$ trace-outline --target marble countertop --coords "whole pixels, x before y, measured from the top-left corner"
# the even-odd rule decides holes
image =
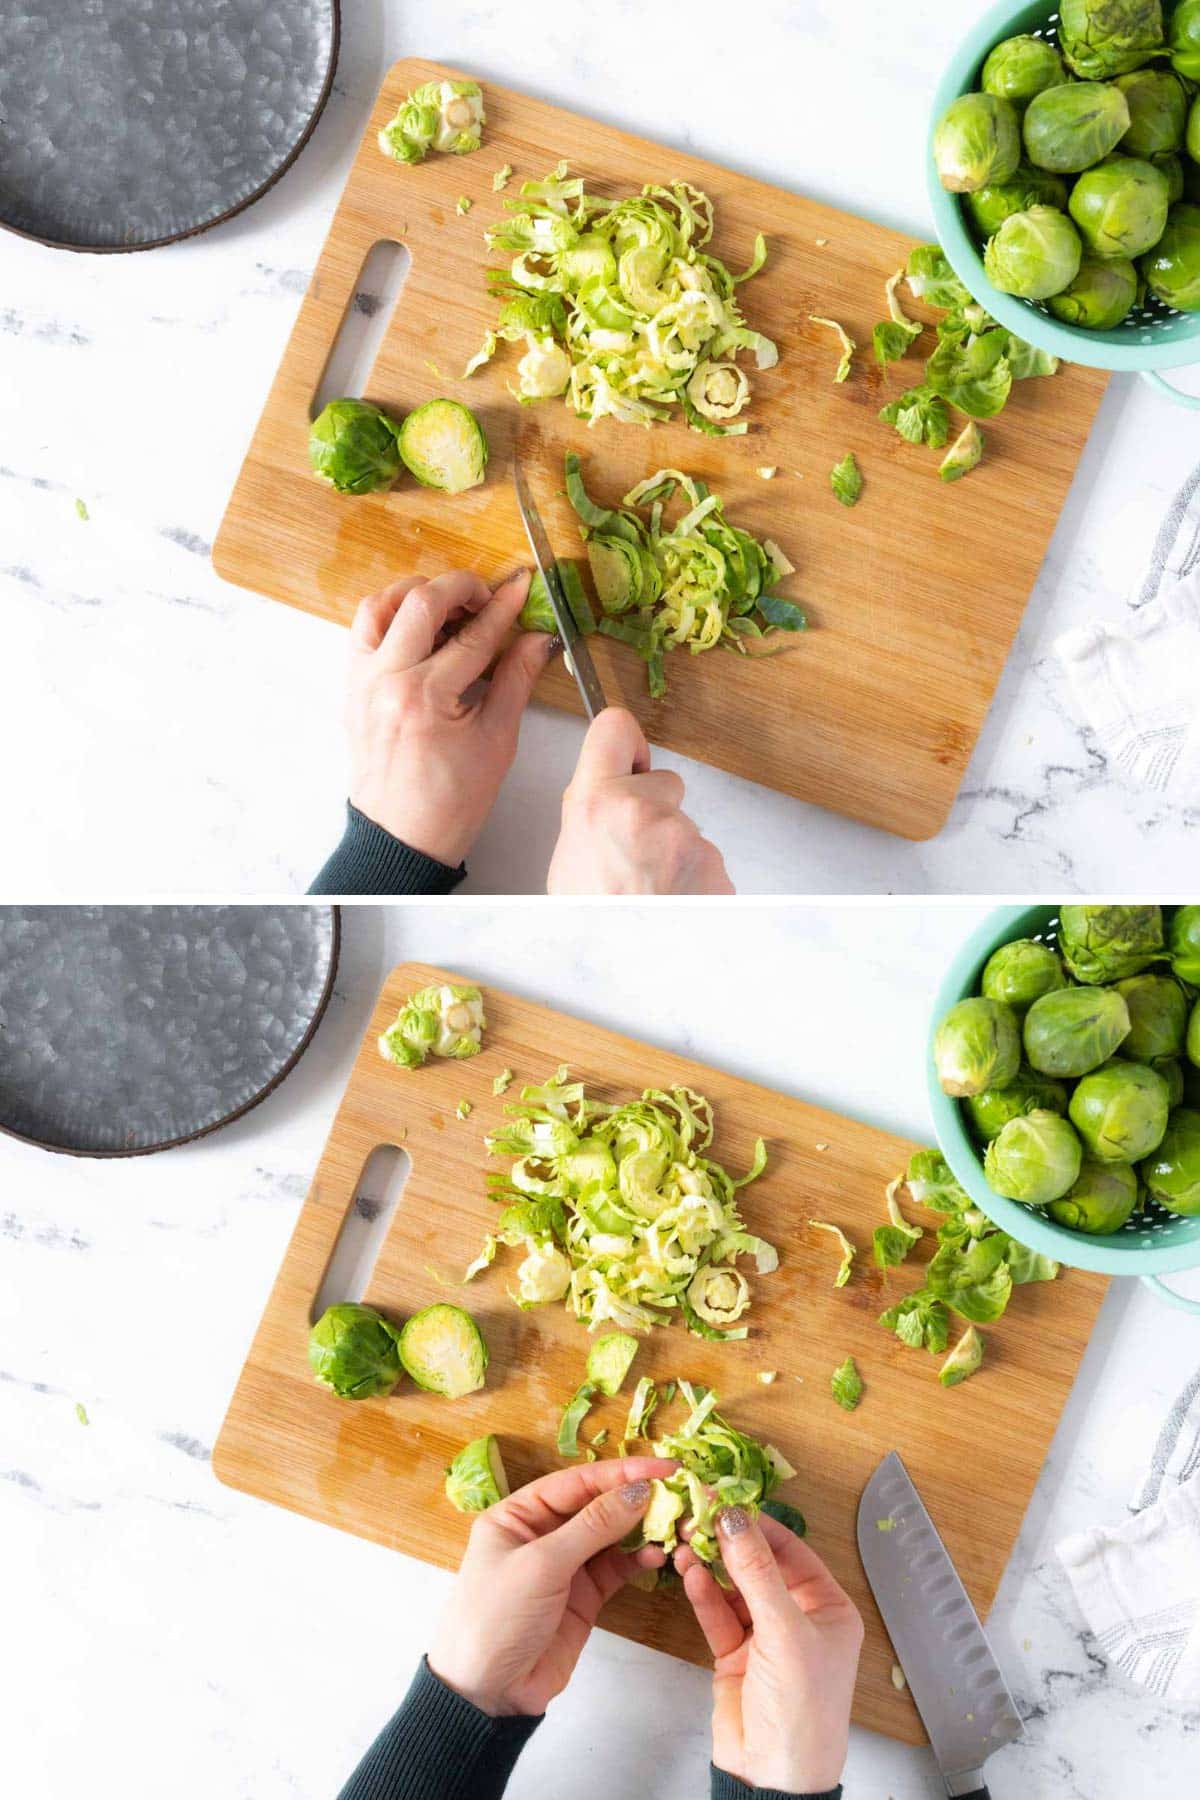
[[[595,911],[518,904],[501,912],[468,903],[458,908],[346,909],[343,960],[328,1017],[298,1069],[261,1107],[204,1141],[157,1157],[109,1162],[55,1157],[0,1139],[0,1540],[4,1545],[6,1731],[0,1744],[0,1789],[36,1800],[68,1800],[94,1790],[140,1800],[328,1800],[403,1692],[447,1591],[446,1574],[221,1487],[209,1467],[211,1448],[385,971],[407,957],[449,965],[906,1133],[927,1133],[921,1050],[928,1001],[949,952],[980,916],[968,905],[756,909],[737,949],[696,989],[689,940],[673,911],[621,908],[594,931]],[[1200,1788],[1200,1714],[1170,1711],[1113,1675],[1088,1645],[1052,1548],[1069,1531],[1121,1517],[1166,1410],[1200,1353],[1197,1325],[1130,1281],[1110,1290],[990,1618],[991,1639],[1028,1723],[1028,1737],[988,1763],[994,1800],[1123,1800],[1133,1791],[1180,1794]],[[692,1800],[706,1792],[708,1686],[702,1671],[597,1632],[574,1682],[518,1766],[511,1800],[552,1792],[580,1800]],[[854,1730],[847,1776],[847,1800],[932,1800],[941,1790],[929,1753]],[[1177,1282],[1200,1295],[1200,1273]]]
[[[209,565],[210,542],[317,255],[382,71],[403,53],[436,57],[916,232],[928,232],[921,158],[928,104],[940,67],[965,26],[954,0],[910,0],[901,31],[864,29],[863,13],[828,0],[741,0],[732,31],[719,8],[694,32],[672,10],[617,0],[602,8],[523,0],[518,11],[483,0],[345,1],[342,58],[327,112],[293,170],[248,213],[188,243],[140,256],[73,256],[6,236],[0,327],[0,590],[10,682],[0,720],[3,766],[38,773],[4,784],[0,825],[27,892],[80,899],[98,893],[286,893],[304,889],[339,831],[345,780],[338,630],[221,583]],[[693,813],[722,847],[741,892],[969,892],[1114,889],[1153,893],[1176,885],[1180,836],[1196,822],[1195,806],[1140,792],[1106,762],[1072,715],[1050,644],[1067,625],[1120,614],[1166,505],[1198,457],[1195,419],[1127,376],[1113,380],[949,824],[934,842],[912,845],[679,758]],[[534,708],[516,768],[471,863],[476,892],[529,892],[541,885],[579,736],[576,720]],[[614,71],[615,44],[637,47]]]

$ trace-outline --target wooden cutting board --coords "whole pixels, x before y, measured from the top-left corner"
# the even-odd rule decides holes
[[[636,711],[651,741],[906,837],[924,840],[941,829],[959,786],[1106,384],[1104,372],[1078,367],[1020,385],[1003,416],[984,426],[988,460],[965,481],[946,486],[936,476],[940,454],[912,448],[876,418],[881,405],[921,379],[921,361],[910,357],[884,378],[869,353],[872,325],[885,314],[884,281],[905,262],[912,240],[880,226],[487,83],[487,127],[482,151],[401,168],[378,152],[375,135],[414,85],[455,72],[412,58],[393,66],[378,97],[327,240],[222,523],[213,558],[223,578],[345,624],[359,599],[401,572],[431,573],[465,563],[493,579],[530,560],[509,480],[514,433],[526,427],[535,441],[521,451],[557,554],[582,555],[575,516],[561,495],[564,451],[578,450],[589,490],[609,504],[657,467],[676,466],[703,478],[725,498],[730,519],[780,543],[799,570],[781,590],[805,606],[813,630],[761,666],[727,652],[668,658],[669,695],[655,703],[646,696],[644,666],[629,649],[597,638],[594,655],[608,696]],[[734,269],[745,266],[760,228],[771,242],[767,271],[739,290],[749,321],[780,344],[779,368],[755,377],[748,436],[713,440],[676,423],[645,431],[606,420],[591,430],[558,400],[519,408],[506,391],[522,349],[506,345],[494,363],[466,382],[459,374],[496,317],[484,271],[506,261],[482,241],[523,179],[542,176],[564,157],[594,190],[615,196],[682,177],[716,202],[715,251]],[[341,497],[310,476],[306,437],[315,394],[370,248],[389,237],[407,245],[413,262],[365,392],[398,415],[441,393],[467,401],[482,419],[492,448],[486,485],[451,499],[406,480],[387,496]],[[833,499],[828,471],[853,449],[866,482],[853,511]],[[809,315],[838,318],[861,346],[850,380],[836,387],[837,341]],[[579,712],[575,683],[560,666],[545,675],[538,698]],[[503,197],[492,190],[493,173],[507,161],[517,172]],[[454,211],[460,193],[474,202],[467,217]]]
[[[649,1086],[691,1085],[716,1105],[715,1156],[738,1173],[748,1166],[758,1134],[768,1141],[769,1171],[741,1196],[749,1228],[777,1244],[782,1263],[775,1275],[753,1278],[752,1335],[742,1343],[711,1345],[677,1328],[656,1330],[644,1340],[623,1394],[594,1408],[588,1430],[604,1425],[619,1439],[636,1377],[685,1378],[715,1387],[730,1421],[778,1446],[799,1472],[780,1492],[807,1515],[810,1539],[864,1612],[868,1629],[854,1715],[861,1724],[912,1743],[925,1741],[915,1706],[891,1685],[892,1652],[857,1558],[854,1515],[863,1484],[886,1452],[899,1449],[982,1616],[987,1614],[1107,1286],[1105,1278],[1079,1272],[1017,1290],[1005,1320],[987,1332],[986,1368],[956,1390],[941,1389],[934,1357],[907,1349],[876,1323],[880,1311],[919,1282],[915,1266],[884,1277],[868,1265],[871,1229],[884,1219],[884,1188],[914,1147],[871,1127],[488,987],[488,1029],[480,1056],[403,1073],[380,1059],[375,1041],[410,993],[431,983],[469,979],[415,963],[394,969],[380,995],[322,1157],[214,1450],[214,1469],[225,1483],[444,1567],[458,1566],[469,1525],[441,1496],[444,1467],[461,1446],[487,1431],[497,1434],[514,1487],[559,1465],[553,1445],[560,1409],[582,1379],[590,1338],[561,1305],[521,1313],[506,1294],[520,1253],[501,1250],[493,1267],[455,1295],[439,1284],[430,1266],[455,1279],[477,1252],[497,1213],[484,1188],[490,1161],[481,1140],[504,1116],[492,1079],[506,1065],[516,1074],[509,1098],[565,1061],[603,1099],[627,1099]],[[372,1150],[402,1142],[412,1167],[364,1296],[398,1321],[438,1299],[458,1298],[476,1315],[492,1355],[485,1389],[455,1403],[421,1392],[406,1380],[391,1398],[342,1402],[314,1383],[305,1358],[311,1313],[358,1181]],[[604,1611],[605,1628],[702,1665],[709,1657],[683,1596],[627,1591]],[[814,1216],[840,1224],[862,1250],[849,1286],[835,1290],[836,1244],[805,1223]],[[863,1402],[849,1415],[829,1394],[830,1373],[852,1353],[866,1382]],[[466,1122],[454,1115],[462,1097],[474,1106]],[[764,1368],[780,1371],[769,1388],[755,1378]],[[909,1261],[927,1257],[929,1237]]]

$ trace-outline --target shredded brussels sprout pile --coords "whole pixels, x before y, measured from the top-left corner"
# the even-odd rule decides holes
[[[735,359],[742,350],[752,351],[758,370],[774,367],[779,356],[775,343],[747,326],[736,298],[738,284],[760,271],[766,259],[766,241],[759,233],[750,267],[737,276],[706,249],[713,234],[713,207],[707,196],[687,183],[644,187],[640,194],[616,201],[585,192],[584,181],[561,164],[541,181],[525,181],[518,196],[503,203],[510,217],[487,234],[489,247],[512,253],[510,267],[489,273],[489,283],[502,300],[496,331],[486,339],[482,361],[495,352],[498,339],[526,343],[514,393],[523,403],[560,396],[591,425],[604,416],[648,427],[681,406],[691,426],[712,435],[742,434],[748,427],[738,417],[750,399],[750,383]]]
[[[758,1139],[752,1168],[738,1181],[706,1154],[714,1133],[711,1103],[689,1089],[645,1090],[641,1099],[614,1106],[586,1097],[583,1082],[571,1082],[564,1066],[544,1085],[524,1087],[520,1103],[505,1107],[510,1121],[486,1139],[488,1150],[514,1158],[509,1173],[492,1177],[489,1186],[505,1210],[467,1277],[489,1264],[498,1243],[524,1249],[514,1297],[522,1309],[561,1300],[591,1329],[607,1324],[640,1331],[680,1316],[695,1335],[718,1340],[747,1337],[748,1327],[735,1325],[751,1301],[748,1287],[735,1265],[740,1255],[754,1255],[759,1274],[778,1267],[777,1250],[747,1230],[738,1210],[737,1191],[764,1172],[766,1148]]]
[[[664,652],[686,646],[693,655],[723,644],[746,655],[748,640],[763,640],[774,630],[797,631],[806,627],[805,614],[791,602],[772,594],[771,588],[795,569],[775,543],[759,540],[726,520],[722,500],[703,483],[673,469],[660,470],[625,494],[620,510],[596,505],[584,487],[577,454],[566,455],[566,491],[580,521],[601,612],[599,632],[631,645],[646,661],[650,694],[658,698],[666,691]],[[672,525],[665,523],[665,507],[678,492],[684,509]]]

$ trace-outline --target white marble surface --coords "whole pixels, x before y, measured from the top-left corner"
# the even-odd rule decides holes
[[[0,1791],[30,1800],[74,1800],[81,1792],[149,1800],[328,1800],[402,1693],[447,1590],[447,1575],[218,1486],[209,1453],[384,971],[406,957],[442,962],[918,1137],[928,1131],[921,1075],[925,1013],[948,951],[977,920],[977,907],[896,905],[844,909],[762,907],[698,987],[692,935],[674,911],[464,907],[347,911],[343,962],[331,1011],[302,1065],[263,1106],[204,1142],[155,1158],[106,1163],[57,1158],[0,1140],[0,1536],[5,1629],[0,1636]],[[1129,1283],[1110,1292],[990,1619],[993,1642],[1028,1722],[1028,1738],[988,1764],[993,1800],[1125,1800],[1134,1792],[1182,1795],[1200,1790],[1200,1712],[1171,1712],[1113,1676],[1087,1646],[1051,1546],[1070,1529],[1120,1518],[1169,1402],[1200,1356],[1200,1327]],[[704,1673],[603,1633],[517,1769],[511,1800],[552,1793],[578,1800],[696,1800],[706,1792],[708,1690]],[[941,1791],[929,1754],[855,1730],[847,1775],[847,1800],[930,1800]],[[963,1508],[973,1505],[970,1480],[947,1470]]]
[[[305,888],[337,833],[345,783],[338,630],[220,583],[207,553],[384,68],[401,53],[432,55],[917,232],[928,231],[921,158],[928,101],[942,62],[966,23],[954,0],[909,0],[902,28],[877,30],[858,9],[830,0],[743,0],[732,10],[701,0],[686,10],[619,0],[603,7],[525,0],[517,8],[478,0],[346,0],[343,56],[328,111],[296,166],[259,206],[195,241],[144,256],[77,257],[5,237],[0,315],[0,589],[8,680],[0,716],[0,759],[13,772],[0,797],[0,831],[24,891],[64,897],[137,892],[293,892]],[[974,892],[1118,888],[1153,894],[1177,883],[1183,835],[1196,823],[1196,797],[1152,798],[1113,773],[1071,716],[1049,646],[1062,629],[1096,614],[1117,616],[1169,498],[1200,455],[1196,418],[1161,401],[1134,377],[1114,380],[949,825],[934,843],[911,845],[680,759],[694,813],[722,846],[742,892]],[[536,709],[527,723],[519,764],[471,864],[479,892],[537,892],[579,737],[576,722]],[[75,519],[75,496],[86,499],[92,523]]]

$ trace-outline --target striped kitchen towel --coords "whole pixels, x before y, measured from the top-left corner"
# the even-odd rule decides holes
[[[1153,1452],[1150,1470],[1131,1502],[1131,1518],[1113,1528],[1094,1528],[1065,1540],[1057,1549],[1082,1613],[1100,1651],[1115,1668],[1155,1696],[1189,1708],[1200,1706],[1200,1371],[1172,1407]]]
[[[1200,466],[1180,490],[1161,527],[1146,573],[1131,600],[1127,619],[1119,623],[1096,621],[1068,631],[1055,640],[1054,650],[1065,669],[1078,712],[1111,762],[1145,786],[1187,800],[1200,792],[1200,717],[1195,701],[1195,671],[1200,652]]]

